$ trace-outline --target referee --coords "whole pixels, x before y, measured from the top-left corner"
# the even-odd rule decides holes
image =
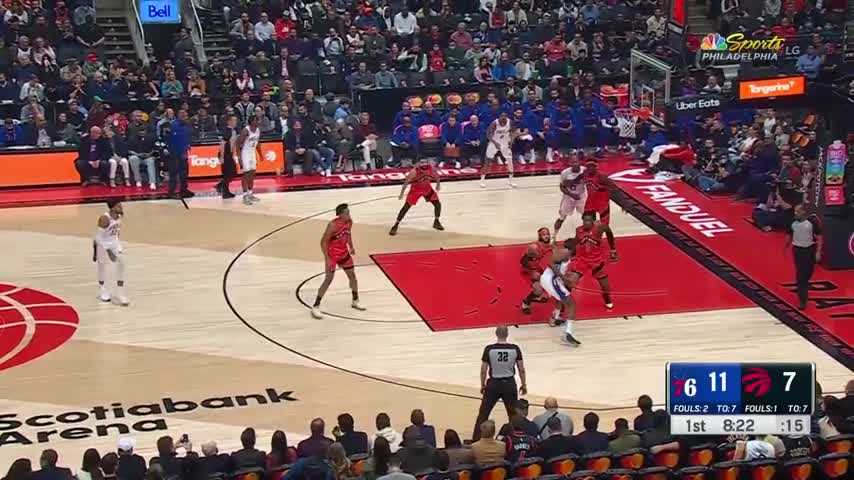
[[[495,405],[499,399],[503,401],[509,418],[513,415],[515,405],[518,399],[515,377],[517,368],[522,386],[518,388],[518,394],[527,395],[526,375],[521,350],[517,345],[507,342],[509,332],[507,326],[498,326],[495,331],[496,342],[485,347],[483,352],[480,373],[481,392],[483,395],[472,437],[472,441],[477,441],[481,438],[480,425],[488,419]]]
[[[822,237],[822,231],[816,215],[808,215],[805,205],[800,204],[795,207],[794,212],[795,219],[790,226],[786,243],[786,248],[792,246],[796,278],[797,292],[800,310],[804,310],[807,306],[809,283],[816,264],[821,261]]]

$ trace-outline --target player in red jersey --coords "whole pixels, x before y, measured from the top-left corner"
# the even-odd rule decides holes
[[[538,237],[537,241],[529,245],[526,250],[521,259],[522,275],[526,282],[531,285],[531,292],[521,301],[521,308],[524,313],[531,314],[530,305],[533,302],[537,302],[543,296],[544,291],[540,283],[540,276],[544,269],[547,268],[547,263],[552,253],[551,234],[548,228],[544,227],[537,230]]]
[[[336,218],[329,222],[321,240],[321,247],[325,260],[325,277],[318,290],[316,298],[311,311],[313,317],[319,319],[323,317],[320,307],[321,301],[333,279],[337,268],[342,268],[347,276],[352,294],[351,308],[361,311],[367,310],[359,302],[357,279],[355,275],[353,257],[356,253],[351,236],[352,221],[347,203],[342,203],[335,208]]]
[[[572,264],[571,269],[579,278],[589,273],[597,280],[602,290],[602,295],[607,309],[613,308],[607,270],[607,262],[603,251],[602,238],[606,227],[595,220],[595,215],[589,212],[582,215],[583,224],[576,229],[576,255],[575,260]]]
[[[396,221],[389,231],[389,235],[393,236],[397,234],[398,228],[401,221],[412,206],[416,205],[419,199],[423,198],[434,205],[434,218],[433,228],[440,231],[445,230],[440,221],[441,209],[441,203],[437,193],[440,189],[440,177],[434,170],[428,159],[422,158],[414,168],[408,172],[399,197],[402,201],[408,185],[410,188],[405,201],[398,214]],[[436,185],[434,190],[432,184],[434,181]]]
[[[605,234],[610,248],[610,260],[613,262],[618,260],[614,234],[609,225],[610,217],[610,192],[615,187],[612,181],[605,175],[598,171],[598,165],[595,160],[591,159],[586,162],[585,177],[587,196],[586,202],[584,206],[584,214],[591,213],[598,217],[599,222],[603,225]]]

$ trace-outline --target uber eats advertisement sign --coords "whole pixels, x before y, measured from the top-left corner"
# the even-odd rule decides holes
[[[139,0],[139,8],[140,18],[142,23],[181,23],[180,10],[180,4],[179,0]]]
[[[718,95],[703,94],[701,95],[694,95],[671,98],[668,104],[671,115],[700,114],[705,114],[717,112],[723,110],[727,102],[722,96]]]

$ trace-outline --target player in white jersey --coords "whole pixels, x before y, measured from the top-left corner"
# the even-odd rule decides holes
[[[571,346],[577,346],[581,344],[574,336],[574,327],[576,304],[571,294],[571,290],[578,280],[578,275],[569,270],[569,265],[574,255],[576,241],[573,237],[565,241],[562,247],[555,250],[550,260],[549,264],[540,277],[540,284],[544,291],[557,302],[548,325],[554,326],[565,322],[564,338]],[[563,309],[566,313],[566,318],[561,320],[560,316]]]
[[[516,131],[510,121],[506,112],[502,111],[497,119],[488,127],[487,134],[487,145],[485,155],[485,160],[482,169],[481,180],[480,187],[485,188],[486,186],[485,181],[487,169],[492,163],[497,161],[499,165],[507,164],[509,172],[509,183],[512,188],[516,186],[513,180],[513,168],[512,151],[511,147],[516,135]],[[501,158],[496,159],[497,155]]]
[[[119,200],[107,200],[109,211],[99,217],[97,230],[93,244],[93,260],[96,264],[97,280],[100,286],[99,299],[105,302],[113,301],[118,304],[124,306],[130,305],[124,290],[124,275],[125,267],[123,259],[123,248],[119,237],[123,218],[123,208]],[[112,294],[105,283],[107,279],[107,270],[109,266],[114,266],[117,288]]]
[[[570,160],[570,166],[563,170],[560,175],[560,189],[563,194],[559,209],[558,216],[554,225],[554,238],[557,239],[557,234],[567,216],[576,211],[579,215],[583,214],[587,197],[586,181],[584,175],[585,170],[576,156],[573,156]]]
[[[243,202],[246,205],[250,205],[254,202],[261,200],[253,194],[254,182],[258,158],[261,158],[260,143],[260,137],[261,133],[257,116],[251,115],[248,120],[248,125],[243,128],[238,139],[238,147],[242,172]]]

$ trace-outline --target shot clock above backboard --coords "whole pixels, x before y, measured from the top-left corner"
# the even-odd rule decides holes
[[[813,364],[795,363],[668,363],[667,368],[667,407],[671,417],[671,429],[674,434],[766,434],[770,433],[809,434],[809,417],[814,409],[815,368]]]

